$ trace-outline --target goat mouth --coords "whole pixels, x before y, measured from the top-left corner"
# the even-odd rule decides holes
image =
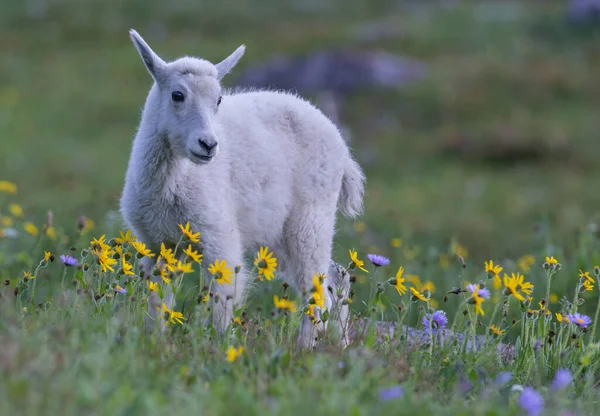
[[[194,152],[190,150],[190,154],[191,153],[193,157],[203,162],[208,162],[212,161],[213,157],[213,156],[202,155]]]

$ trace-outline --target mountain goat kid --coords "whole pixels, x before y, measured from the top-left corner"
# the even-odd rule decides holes
[[[293,288],[308,296],[313,285],[312,276],[318,273],[337,276],[324,279],[325,305],[328,310],[337,309],[337,318],[329,320],[345,329],[347,309],[339,299],[338,290],[349,292],[348,274],[336,272],[335,265],[330,263],[337,207],[350,218],[359,215],[363,206],[364,177],[335,125],[315,107],[294,95],[275,91],[228,92],[222,89],[220,81],[237,63],[246,49],[242,45],[223,61],[215,65],[204,59],[184,57],[169,63],[158,57],[137,32],[131,29],[130,36],[154,82],[146,101],[138,130],[134,140],[121,201],[121,210],[124,220],[140,241],[156,252],[162,242],[173,248],[180,239],[178,224],[190,223],[191,229],[201,232],[205,266],[222,259],[232,266],[243,265],[231,285],[214,284],[213,325],[223,332],[231,322],[233,305],[243,301],[248,272],[244,265],[244,254],[263,245],[273,250],[279,261],[279,272]],[[308,315],[304,315],[300,324],[299,347],[310,348],[315,344],[315,326]],[[149,300],[147,324],[154,325],[161,300],[154,294]],[[163,301],[171,308],[174,297],[170,294]],[[325,328],[320,322],[317,331]]]

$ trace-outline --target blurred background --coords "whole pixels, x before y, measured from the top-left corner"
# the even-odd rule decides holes
[[[263,86],[290,89],[311,99],[339,124],[368,178],[365,216],[358,222],[341,221],[336,253],[346,259],[348,247],[374,250],[404,262],[424,254],[437,259],[428,250],[462,254],[469,259],[516,258],[555,243],[565,246],[577,243],[582,231],[595,231],[600,212],[600,1],[583,0],[414,1],[404,0],[203,0],[161,1],[153,0],[2,0],[0,7],[0,178],[16,182],[25,211],[43,224],[47,209],[53,209],[58,224],[71,228],[82,213],[100,223],[115,216],[131,144],[151,81],[127,35],[130,28],[138,30],[160,56],[169,60],[188,54],[218,62],[244,42],[248,49],[239,66],[224,81],[229,86]]]

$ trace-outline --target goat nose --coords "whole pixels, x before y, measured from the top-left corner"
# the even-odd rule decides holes
[[[213,139],[199,139],[198,141],[200,146],[203,148],[210,154],[213,149],[218,145],[217,141]]]

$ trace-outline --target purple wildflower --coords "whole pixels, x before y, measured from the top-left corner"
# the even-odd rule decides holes
[[[512,375],[511,372],[505,371],[497,375],[496,379],[495,380],[495,384],[499,386],[503,386],[508,383],[512,379]]]
[[[436,332],[445,328],[448,322],[448,319],[445,312],[441,310],[437,310],[432,314],[427,314],[423,317],[422,322],[426,330],[428,330],[430,326],[430,319],[431,321],[431,326],[433,334],[438,333]]]
[[[379,397],[381,401],[388,401],[396,399],[402,398],[404,394],[404,390],[403,389],[400,385],[396,385],[396,386],[381,390],[379,393]]]
[[[125,294],[127,293],[126,289],[122,288],[121,286],[117,285],[117,287],[116,285],[114,289],[115,291],[116,292],[121,294]]]
[[[459,385],[459,390],[461,394],[461,395],[465,395],[473,388],[473,384],[465,378],[461,378]]]
[[[521,408],[524,409],[529,416],[536,416],[541,414],[544,408],[544,400],[542,396],[536,390],[531,387],[525,387],[523,391],[518,400],[518,402]]]
[[[572,375],[569,370],[565,369],[559,369],[555,374],[554,379],[552,383],[552,389],[556,391],[561,390],[566,387],[571,383],[572,379]]]
[[[576,325],[580,328],[584,329],[588,327],[592,322],[592,320],[589,316],[578,313],[573,313],[575,314],[568,314],[567,316],[569,320],[569,322]]]
[[[60,255],[60,258],[63,264],[68,267],[75,266],[79,265],[78,264],[78,260],[73,257],[66,255]]]
[[[479,297],[486,299],[490,298],[490,292],[488,289],[484,288],[479,288],[479,289],[478,293]],[[473,284],[469,284],[468,283],[467,288],[472,294],[475,291],[478,286],[479,285]]]
[[[391,261],[387,258],[383,256],[374,254],[368,254],[367,256],[373,265],[377,267],[387,266],[390,262]]]

